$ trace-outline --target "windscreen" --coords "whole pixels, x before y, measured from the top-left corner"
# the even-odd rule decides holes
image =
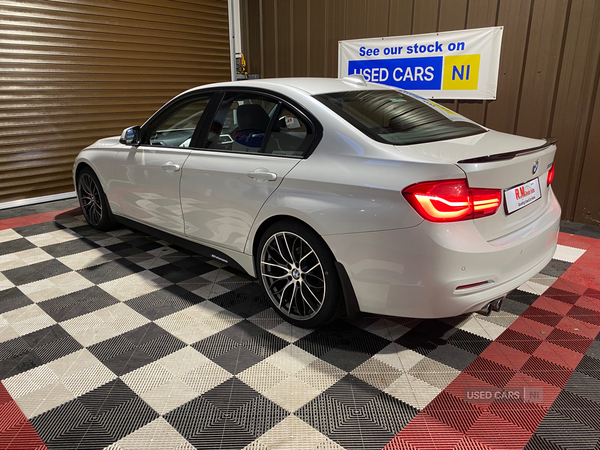
[[[407,93],[393,90],[365,90],[357,91],[338,92],[314,96],[347,121],[372,138],[381,142],[397,145],[417,144],[462,137],[483,133],[487,130],[452,111],[445,108],[433,102],[417,98]]]

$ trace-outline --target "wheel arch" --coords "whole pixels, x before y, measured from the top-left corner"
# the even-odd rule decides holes
[[[318,231],[308,223],[296,217],[284,214],[278,214],[267,218],[260,224],[253,235],[253,239],[251,243],[254,270],[256,278],[260,278],[260,271],[257,265],[258,245],[267,229],[272,225],[281,221],[291,221],[307,227],[315,233],[332,255],[335,266],[337,270],[342,289],[344,300],[346,316],[350,318],[356,317],[360,310],[354,290],[346,270],[342,263],[337,260],[335,255],[330,247],[322,237]]]

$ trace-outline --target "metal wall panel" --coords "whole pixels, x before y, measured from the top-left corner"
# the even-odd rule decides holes
[[[248,6],[248,16],[245,23],[250,29],[248,42],[244,42],[250,64],[263,77],[283,76],[273,69],[274,61],[286,54],[292,58],[290,76],[337,76],[337,41],[347,39],[403,35],[502,25],[504,29],[497,101],[443,101],[445,106],[499,131],[540,138],[551,136],[559,138],[554,189],[562,206],[565,219],[600,224],[600,131],[600,100],[597,95],[600,72],[600,2],[593,0],[278,0],[240,0]],[[265,31],[277,26],[269,21],[278,20],[264,9],[281,8],[291,11],[290,35],[283,35],[276,53],[254,51],[259,46],[266,47]],[[303,30],[297,33],[296,23]]]
[[[20,199],[73,191],[71,171],[74,158],[81,149],[102,137],[118,134],[127,126],[143,123],[152,113],[173,96],[189,88],[206,83],[230,79],[227,0],[196,0],[192,2],[173,0],[1,0],[0,5],[0,203]]]

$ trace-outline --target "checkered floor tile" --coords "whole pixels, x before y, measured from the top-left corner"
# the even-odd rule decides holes
[[[225,266],[126,228],[104,233],[87,226],[79,215],[46,222],[0,231],[0,388],[0,419],[0,426],[0,447],[18,430],[50,449],[327,449],[420,448],[417,441],[405,438],[418,423],[452,429],[465,448],[502,448],[479,434],[498,417],[508,424],[516,420],[461,401],[451,392],[467,380],[477,385],[506,387],[525,375],[557,393],[545,410],[535,403],[530,409],[540,418],[527,433],[528,448],[593,448],[600,440],[600,360],[599,341],[593,341],[600,330],[600,291],[561,280],[571,264],[588,254],[581,245],[560,245],[554,259],[545,269],[508,296],[501,311],[487,317],[474,315],[441,320],[422,320],[364,315],[353,321],[339,320],[319,330],[304,330],[286,323],[269,308],[267,297],[255,281]],[[591,259],[571,276],[581,276],[597,261]],[[557,428],[577,430],[578,440],[572,440],[572,432],[556,433]]]

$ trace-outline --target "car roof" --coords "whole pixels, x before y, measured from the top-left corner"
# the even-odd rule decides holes
[[[370,90],[393,89],[393,88],[379,84],[365,82],[361,75],[341,78],[330,78],[299,77],[293,78],[272,78],[218,83],[201,86],[195,89],[201,89],[219,87],[251,87],[260,88],[277,91],[277,87],[289,87],[299,89],[310,95],[315,95],[327,93],[357,90]]]

